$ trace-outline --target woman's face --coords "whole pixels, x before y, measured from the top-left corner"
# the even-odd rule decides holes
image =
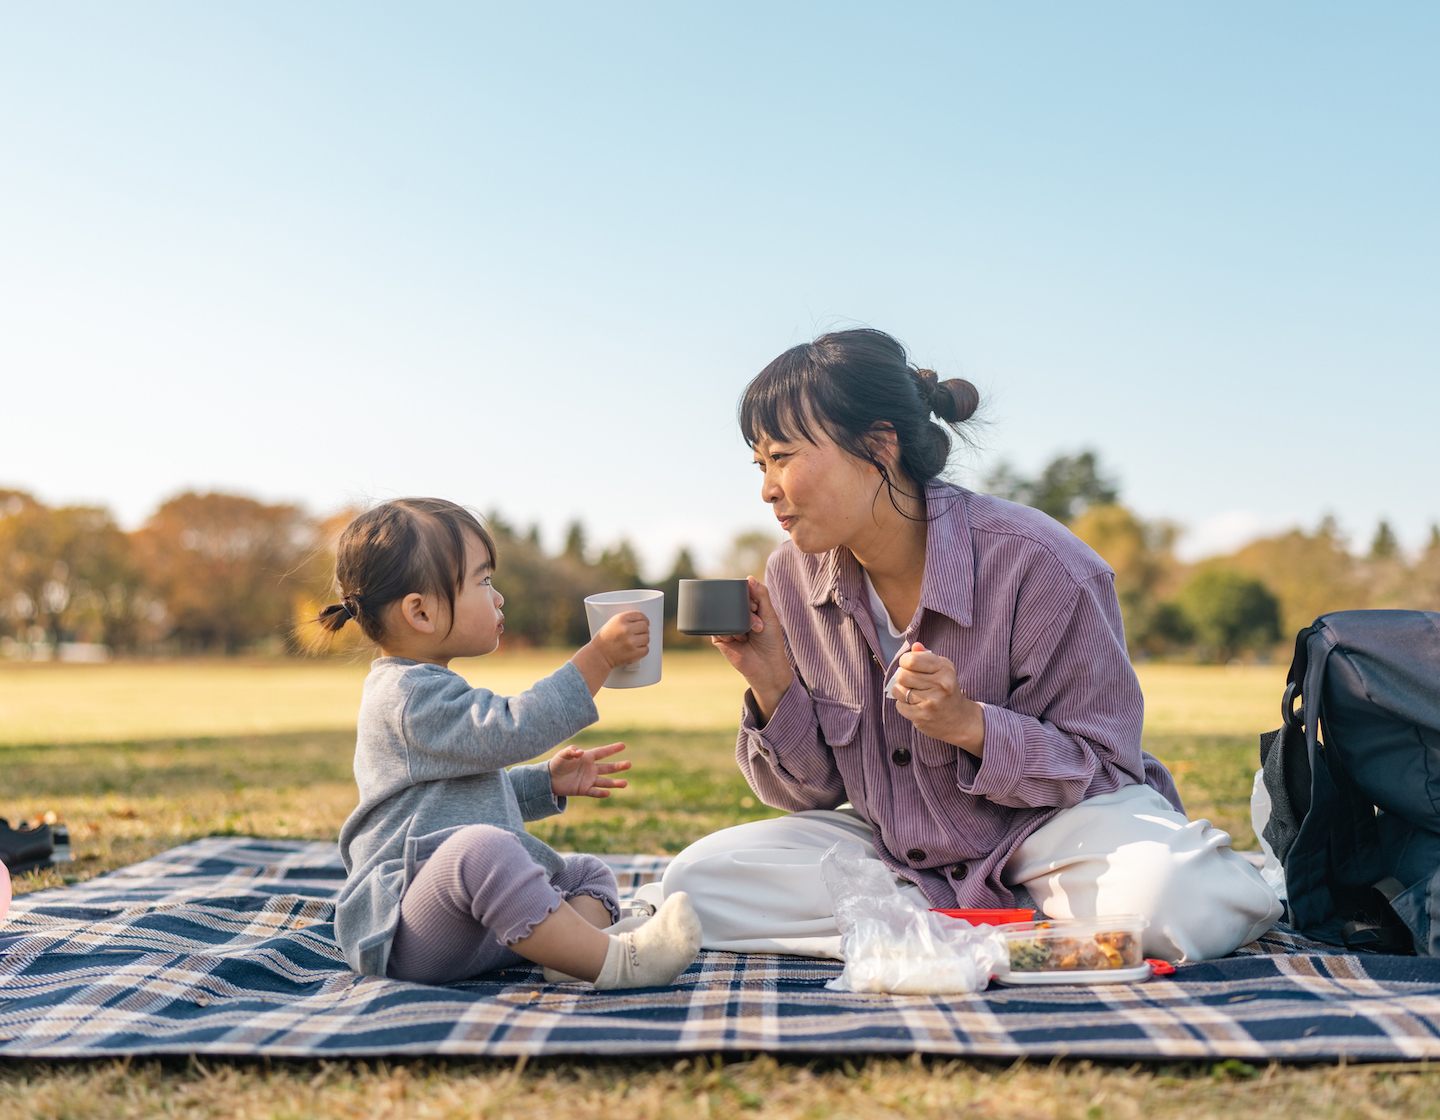
[[[754,446],[754,460],[763,472],[762,499],[770,504],[781,527],[803,553],[818,554],[843,545],[853,547],[858,538],[878,529],[875,517],[875,501],[881,480],[875,467],[839,448],[823,431],[817,431],[815,444],[806,439],[780,440],[762,438]]]

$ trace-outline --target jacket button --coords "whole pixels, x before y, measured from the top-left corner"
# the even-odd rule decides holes
[[[892,756],[892,761],[898,766],[906,766],[910,764],[912,756],[908,748],[901,747],[893,751]]]
[[[958,863],[952,869],[953,877],[957,880],[964,880],[968,875],[968,866],[964,863]]]
[[[912,848],[906,854],[907,859],[912,863],[916,863],[924,861],[926,857],[926,853],[922,850],[917,848]]]

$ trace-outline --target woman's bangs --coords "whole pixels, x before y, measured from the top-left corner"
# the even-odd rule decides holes
[[[795,367],[804,363],[788,361],[793,351],[784,355],[759,375],[748,387],[741,402],[739,422],[743,437],[752,449],[762,438],[780,442],[795,442],[798,438],[815,443],[810,427],[814,420],[814,411],[804,384],[802,370]]]

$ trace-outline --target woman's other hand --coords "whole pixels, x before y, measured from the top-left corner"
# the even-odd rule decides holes
[[[765,585],[751,576],[749,582],[751,629],[747,634],[712,637],[712,642],[746,680],[766,721],[770,718],[793,680],[793,671],[785,654],[783,630]]]
[[[956,746],[977,757],[983,757],[984,729],[983,705],[970,699],[959,686],[954,664],[948,659],[927,649],[917,641],[900,659],[892,690],[898,712],[924,734]]]
[[[608,762],[601,761],[625,749],[625,743],[614,743],[586,751],[573,746],[564,747],[548,760],[552,791],[557,796],[582,796],[596,798],[608,798],[610,789],[621,789],[627,786],[626,780],[607,776],[631,768],[630,761]]]

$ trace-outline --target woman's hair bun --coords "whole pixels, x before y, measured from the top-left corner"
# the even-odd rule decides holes
[[[941,382],[934,371],[927,369],[919,369],[915,371],[923,399],[935,416],[944,421],[954,424],[962,423],[975,413],[979,405],[979,391],[969,382],[963,379],[951,379]]]

